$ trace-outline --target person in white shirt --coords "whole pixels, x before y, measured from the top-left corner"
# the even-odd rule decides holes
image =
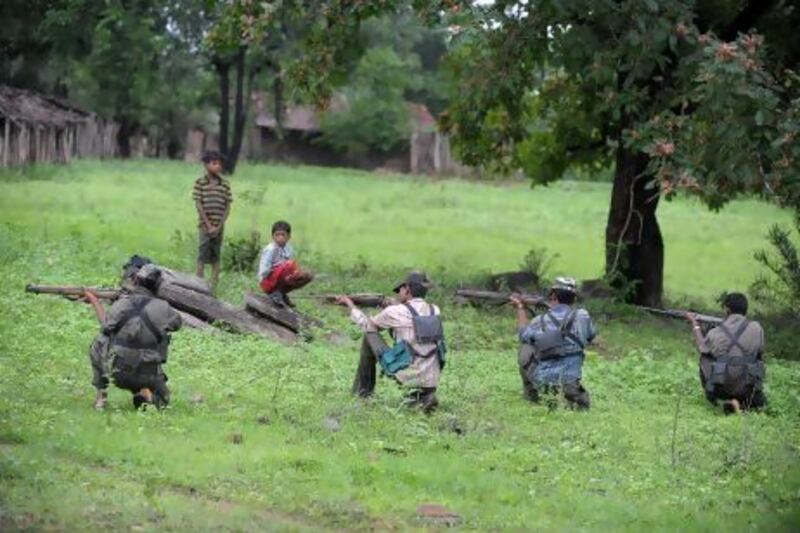
[[[445,360],[444,334],[420,338],[420,319],[437,322],[441,328],[439,307],[424,301],[431,283],[423,272],[412,272],[393,289],[397,296],[397,302],[387,306],[379,313],[370,317],[354,305],[351,299],[346,296],[339,296],[336,302],[349,308],[351,318],[365,334],[361,349],[360,360],[353,387],[353,393],[361,397],[370,397],[375,389],[377,365],[381,365],[383,373],[390,376],[402,386],[410,389],[408,404],[421,407],[425,412],[431,412],[438,404],[436,392]],[[396,346],[390,348],[380,334],[379,330],[389,330]]]

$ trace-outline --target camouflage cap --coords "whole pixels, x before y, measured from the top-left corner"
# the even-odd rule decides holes
[[[570,292],[576,295],[577,291],[577,284],[575,278],[565,277],[556,277],[551,287],[551,290],[560,290]]]

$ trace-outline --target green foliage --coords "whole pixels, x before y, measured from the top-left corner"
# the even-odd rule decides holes
[[[388,152],[408,142],[410,131],[410,119],[407,105],[403,97],[404,91],[410,87],[411,71],[415,66],[403,61],[390,47],[369,49],[361,59],[355,71],[352,84],[344,90],[344,109],[326,113],[322,118],[321,125],[324,142],[339,150],[353,154],[363,154],[372,149],[382,152]]]
[[[559,258],[559,254],[550,252],[545,247],[536,247],[529,250],[520,264],[520,270],[533,274],[536,278],[538,286],[546,286],[549,281],[555,261]]]
[[[430,299],[442,306],[451,355],[440,388],[441,410],[429,418],[403,409],[401,390],[382,379],[372,401],[358,401],[349,394],[360,338],[343,309],[297,298],[300,308],[326,322],[313,341],[285,347],[251,336],[183,330],[174,335],[167,367],[174,399],[166,412],[134,412],[127,392],[111,389],[109,410],[94,413],[86,350],[98,327],[88,307],[61,299],[23,293],[26,282],[115,284],[121,263],[135,250],[181,270],[193,268],[196,214],[188,196],[198,168],[182,163],[157,161],[79,162],[47,181],[0,180],[0,297],[5,305],[0,320],[0,495],[6,529],[143,529],[188,530],[407,529],[439,527],[417,518],[418,505],[442,503],[461,517],[461,527],[480,530],[728,530],[741,528],[791,530],[798,520],[797,492],[800,485],[798,362],[774,360],[769,338],[766,413],[725,418],[705,403],[697,381],[696,357],[687,327],[604,302],[589,307],[600,328],[600,339],[587,355],[584,380],[594,402],[589,414],[549,409],[522,401],[515,354],[514,315],[508,309],[492,312],[454,305],[450,288],[477,270],[508,269],[534,244],[561,252],[560,266],[581,276],[600,269],[588,259],[603,237],[584,231],[605,216],[597,201],[609,194],[608,184],[564,182],[542,190],[451,181],[429,182],[332,169],[243,165],[232,182],[235,201],[227,235],[244,234],[254,220],[290,219],[301,262],[321,274],[308,292],[387,291],[408,267],[423,266],[438,284]],[[675,231],[664,235],[676,251],[666,266],[674,286],[700,297],[738,280],[725,263],[750,264],[752,250],[736,250],[786,214],[760,202],[737,202],[735,212],[712,217],[685,198],[664,207]],[[219,287],[224,299],[235,303],[256,284],[253,273],[227,272]],[[420,193],[430,201],[419,221],[409,220],[405,198]],[[732,236],[699,243],[689,236],[710,230],[720,219]],[[567,224],[545,207],[572,205],[580,215]],[[271,194],[258,196],[268,175]]]
[[[800,259],[798,255],[798,247],[792,240],[792,231],[777,225],[770,227],[766,238],[773,249],[771,252],[763,249],[756,252],[754,256],[756,260],[766,272],[758,275],[751,286],[751,291],[758,301],[769,308],[795,315],[800,309]],[[795,217],[795,229],[800,232],[800,212]]]
[[[257,264],[262,248],[261,237],[259,231],[253,231],[248,238],[228,238],[225,247],[225,252],[223,256],[223,263],[225,270],[231,270],[243,273],[251,273],[257,269]]]

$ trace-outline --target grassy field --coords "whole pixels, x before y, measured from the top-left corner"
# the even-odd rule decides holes
[[[341,309],[300,304],[327,323],[314,342],[285,346],[246,336],[182,331],[174,336],[167,367],[174,398],[167,412],[133,412],[128,393],[112,389],[108,411],[94,412],[86,351],[97,327],[88,308],[56,298],[28,296],[21,291],[26,282],[113,284],[126,257],[139,252],[176,268],[191,269],[196,236],[189,189],[199,169],[187,164],[140,161],[125,163],[82,162],[66,168],[0,176],[0,427],[0,529],[118,530],[281,530],[438,528],[447,524],[418,517],[418,506],[429,503],[447,506],[463,529],[769,531],[800,528],[800,363],[769,359],[768,410],[760,414],[724,418],[706,404],[699,390],[695,358],[685,325],[661,321],[604,302],[589,303],[602,335],[588,355],[584,376],[594,404],[589,414],[529,405],[520,398],[512,311],[490,313],[456,306],[442,288],[431,295],[444,309],[451,356],[440,387],[441,410],[428,418],[401,408],[401,392],[384,380],[371,402],[355,401],[349,394],[359,337]],[[596,277],[602,269],[602,239],[609,189],[605,184],[569,182],[532,190],[522,185],[500,187],[457,181],[433,182],[336,170],[246,165],[233,177],[235,204],[227,237],[243,237],[281,217],[292,221],[302,259],[322,274],[315,290],[385,290],[408,267],[424,267],[446,285],[491,271],[515,269],[529,248],[540,245],[559,253],[556,270],[582,278]],[[770,223],[789,221],[789,214],[755,201],[737,202],[715,215],[689,200],[679,200],[659,208],[667,249],[667,293],[674,299],[711,300],[720,290],[747,286],[756,271],[752,257]],[[222,296],[238,304],[253,275],[225,272]]]

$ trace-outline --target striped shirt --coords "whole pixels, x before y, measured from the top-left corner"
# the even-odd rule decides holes
[[[230,186],[228,181],[220,177],[212,179],[205,175],[195,180],[192,197],[195,202],[199,202],[208,219],[211,224],[217,225],[222,222],[226,211],[232,202],[232,196]],[[200,217],[200,224],[203,225],[202,217]]]

